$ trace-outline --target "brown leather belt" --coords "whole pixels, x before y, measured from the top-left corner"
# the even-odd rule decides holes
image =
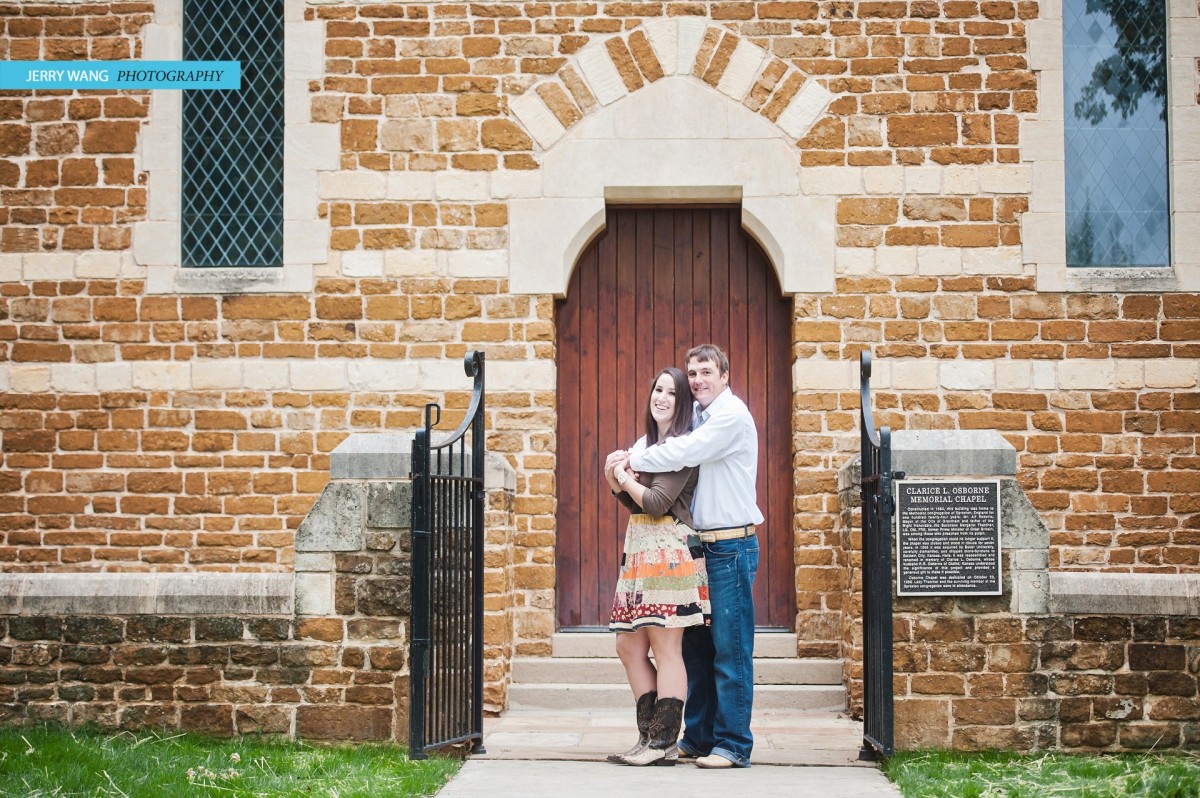
[[[756,527],[753,523],[741,526],[697,531],[700,540],[705,543],[711,543],[724,540],[733,539],[746,538],[754,535]]]

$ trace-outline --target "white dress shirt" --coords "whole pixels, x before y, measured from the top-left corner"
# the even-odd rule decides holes
[[[698,403],[694,406],[696,428],[688,435],[673,437],[645,449],[634,446],[630,461],[633,471],[666,472],[699,465],[699,475],[692,503],[692,511],[696,530],[707,530],[762,523],[763,516],[756,504],[756,485],[758,441],[755,423],[745,403],[726,388],[706,409],[700,410]]]

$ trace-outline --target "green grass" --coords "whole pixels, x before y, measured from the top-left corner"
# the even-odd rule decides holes
[[[28,798],[74,798],[78,796],[110,796],[114,798],[168,798],[175,796],[221,796],[225,798],[253,798],[281,796],[344,798],[375,796],[431,796],[459,769],[460,761],[443,757],[411,762],[402,747],[380,744],[326,746],[255,737],[221,740],[171,733],[110,734],[48,727],[0,728],[0,796]]]
[[[898,753],[885,763],[883,770],[907,798],[1200,798],[1200,756],[1189,754],[1134,754],[1100,755],[1041,754],[1027,755],[998,752],[967,754],[940,752]]]

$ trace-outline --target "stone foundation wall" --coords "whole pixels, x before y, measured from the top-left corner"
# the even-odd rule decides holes
[[[213,575],[200,582],[188,575],[68,577],[74,584],[55,576],[6,577],[5,604],[0,620],[0,718],[7,723],[55,722],[73,725],[88,723],[107,729],[177,729],[226,736],[236,733],[266,733],[314,739],[407,739],[408,655],[404,632],[408,618],[374,600],[371,586],[382,573],[394,572],[395,554],[381,550],[339,557],[338,572],[349,575],[346,594],[360,597],[321,617],[297,617],[292,611],[292,579],[273,575],[276,600],[263,607],[262,586],[239,575]]]

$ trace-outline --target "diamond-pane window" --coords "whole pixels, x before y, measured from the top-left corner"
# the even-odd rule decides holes
[[[1063,0],[1067,246],[1067,264],[1073,267],[1160,267],[1169,265],[1169,236],[1166,37],[1167,27],[1165,0]]]
[[[184,91],[183,95],[182,212],[182,262],[185,267],[279,267],[282,263],[284,111],[283,0],[184,0],[184,59],[191,61],[239,61],[241,66],[241,90]]]

